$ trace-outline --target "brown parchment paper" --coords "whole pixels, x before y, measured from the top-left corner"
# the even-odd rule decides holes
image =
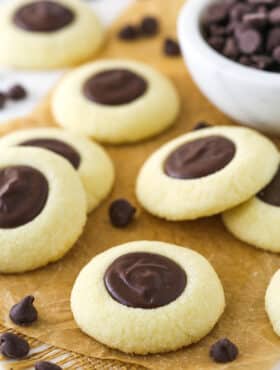
[[[199,120],[206,120],[213,124],[233,124],[230,120],[212,106],[200,93],[191,80],[184,66],[181,58],[167,58],[162,55],[162,41],[165,36],[176,36],[175,20],[183,0],[139,0],[113,26],[109,35],[107,45],[100,57],[128,57],[148,62],[169,76],[174,82],[180,92],[182,103],[182,112],[175,126],[154,139],[134,145],[110,146],[106,147],[114,162],[117,175],[113,193],[99,208],[90,215],[82,237],[66,257],[60,261],[45,268],[21,275],[0,276],[0,320],[6,327],[13,327],[8,317],[9,307],[26,294],[35,294],[40,317],[38,323],[28,328],[16,328],[23,333],[50,344],[72,351],[102,359],[117,359],[130,363],[139,364],[152,369],[177,369],[206,370],[215,368],[226,369],[249,369],[256,370],[271,369],[280,359],[280,339],[274,334],[264,311],[264,295],[267,284],[274,271],[280,267],[280,256],[260,251],[237,240],[226,231],[222,224],[219,216],[190,222],[167,222],[156,218],[143,211],[138,203],[138,216],[133,224],[124,230],[113,229],[109,222],[107,212],[109,203],[116,197],[126,197],[137,205],[134,193],[134,185],[138,170],[149,155],[162,144],[175,137],[188,131]],[[95,255],[112,246],[129,241],[142,239],[159,240],[190,247],[204,255],[211,262],[221,278],[226,294],[227,308],[219,323],[211,333],[199,343],[188,348],[169,354],[146,356],[132,356],[108,349],[80,332],[72,318],[69,305],[69,298],[72,285],[80,269]],[[116,32],[123,23],[139,21],[141,15],[155,14],[160,17],[162,24],[161,35],[153,39],[128,43],[117,40]],[[216,365],[208,357],[209,346],[220,337],[228,337],[239,346],[240,356],[235,362],[224,365]],[[54,124],[49,108],[49,96],[42,103],[30,117],[14,121],[0,128],[0,134],[16,129],[30,126]]]

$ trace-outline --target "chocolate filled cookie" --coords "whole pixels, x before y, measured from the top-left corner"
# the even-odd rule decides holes
[[[78,0],[15,0],[1,6],[0,13],[0,64],[11,67],[30,68],[51,68],[64,67],[76,64],[89,59],[97,50],[100,46],[103,40],[103,31],[99,21],[89,6],[83,2]]]
[[[280,236],[279,232],[280,216],[280,167],[278,167],[270,183],[248,201],[228,211],[223,214],[223,221],[228,230],[239,239],[259,248],[273,252],[280,252]]]
[[[279,270],[274,273],[274,274],[271,279],[267,288],[265,296],[265,308],[273,329],[278,336],[280,336],[280,301],[279,297],[280,281],[280,270]]]
[[[71,306],[74,317],[81,330],[104,344],[128,353],[144,354],[165,352],[175,350],[198,341],[210,332],[222,314],[225,306],[225,299],[222,285],[214,269],[206,259],[192,250],[174,245],[156,241],[135,241],[112,248],[95,257],[81,271],[73,287],[71,298]]]
[[[62,257],[73,245],[81,233],[86,220],[86,202],[85,193],[79,177],[73,167],[62,158],[46,150],[31,148],[7,148],[1,152],[0,165],[0,269],[0,273],[12,273],[28,271],[45,265]]]
[[[145,209],[157,216],[170,220],[187,220],[216,214],[233,207],[247,200],[264,187],[271,179],[279,164],[279,157],[276,147],[266,138],[253,130],[245,128],[219,126],[195,131],[179,137],[166,144],[152,155],[143,166],[138,176],[136,190],[138,199]]]
[[[104,60],[80,67],[67,75],[57,87],[52,100],[52,110],[57,123],[64,127],[73,131],[82,133],[99,141],[114,143],[135,142],[156,135],[174,123],[179,110],[179,101],[177,93],[171,82],[159,72],[144,64],[138,62],[125,60]]]
[[[66,159],[79,174],[86,191],[89,212],[98,206],[103,199],[107,196],[111,189],[114,181],[114,170],[112,162],[101,146],[80,135],[75,135],[65,130],[53,128],[40,128],[36,129],[20,130],[7,135],[0,140],[0,148],[7,146],[13,146],[36,147],[45,149],[55,153]]]

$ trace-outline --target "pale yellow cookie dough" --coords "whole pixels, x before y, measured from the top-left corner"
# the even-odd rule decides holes
[[[172,221],[193,219],[216,214],[233,207],[247,200],[269,183],[279,164],[279,156],[275,145],[265,137],[253,130],[247,128],[224,126],[219,126],[191,132],[169,142],[155,152],[144,164],[138,175],[136,193],[139,201],[146,210],[155,215]],[[217,135],[230,139],[235,145],[236,151],[234,157],[224,168],[210,175],[194,179],[180,179],[167,176],[163,168],[166,158],[177,148],[184,143],[212,135]]]
[[[276,334],[280,337],[280,297],[279,293],[280,287],[280,270],[278,270],[272,277],[270,282],[266,291],[265,300],[265,308],[268,315],[270,321]]]
[[[279,231],[280,219],[280,207],[274,206],[263,201],[255,196],[248,201],[238,206],[223,213],[222,219],[227,229],[237,238],[258,248],[279,253],[280,251],[280,235]]]
[[[150,137],[159,133],[174,123],[179,110],[179,99],[175,88],[169,80],[158,71],[149,66],[139,62],[127,60],[102,60],[81,67],[68,74],[61,82],[54,93],[52,101],[52,110],[57,123],[66,128],[73,131],[82,133],[99,141],[113,143],[135,142]],[[85,82],[92,76],[100,72],[106,71],[113,69],[127,69],[135,73],[145,79],[148,84],[148,88],[144,94],[133,101],[126,104],[110,106],[93,102],[84,96],[82,89]]]
[[[89,6],[85,1],[75,0],[55,0],[55,2],[62,4],[71,10],[75,13],[75,17],[74,21],[63,28],[53,32],[30,32],[16,26],[13,21],[14,12],[21,6],[25,4],[29,4],[33,0],[16,0],[14,1],[9,1],[5,4],[1,5],[0,12],[0,65],[11,67],[28,68],[54,68],[72,66],[87,60],[98,50],[102,43],[104,38],[104,34],[103,29],[97,17]]]
[[[95,257],[80,273],[73,287],[71,298],[71,306],[74,317],[81,330],[107,346],[129,353],[144,354],[165,352],[178,349],[198,341],[210,332],[223,312],[225,305],[225,299],[222,285],[215,271],[208,261],[199,254],[189,249],[170,244],[157,241],[135,241],[112,248]],[[133,252],[141,252],[154,253],[167,257],[175,262],[185,271],[187,278],[187,285],[179,297],[166,305],[152,309],[134,308],[119,303],[111,297],[104,284],[104,274],[113,261],[120,256]]]
[[[49,128],[40,128],[34,129],[20,130],[7,135],[0,139],[0,148],[7,146],[12,146],[21,144],[26,141],[34,139],[53,139],[62,141],[69,145],[77,151],[80,156],[80,163],[77,169],[87,194],[88,212],[89,212],[96,208],[104,198],[108,195],[112,188],[114,180],[114,169],[112,161],[101,146],[80,135],[75,135],[63,129]]]
[[[0,273],[15,273],[28,271],[43,266],[60,258],[72,247],[82,232],[86,219],[86,199],[84,189],[77,173],[70,164],[59,156],[43,149],[27,148],[7,148],[1,152],[0,161],[0,170],[10,166],[26,166],[31,167],[41,172],[47,181],[49,189],[47,201],[41,212],[31,221],[20,226],[11,228],[0,228]]]

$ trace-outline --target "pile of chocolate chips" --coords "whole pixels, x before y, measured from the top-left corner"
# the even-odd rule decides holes
[[[0,109],[2,109],[4,108],[6,103],[8,100],[17,101],[24,99],[27,95],[27,92],[24,87],[18,84],[16,84],[10,88],[5,92],[0,92]]]
[[[267,71],[280,72],[280,2],[277,0],[224,0],[217,3],[211,4],[205,11],[202,23],[202,31],[205,38],[209,45],[229,59],[236,61],[244,65]]]

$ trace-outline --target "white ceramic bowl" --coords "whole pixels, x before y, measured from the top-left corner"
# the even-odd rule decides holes
[[[206,7],[216,0],[188,0],[181,10],[178,22],[178,35],[185,62],[194,80],[208,99],[221,110],[236,121],[256,128],[266,132],[280,135],[280,73],[275,73],[257,70],[253,68],[241,65],[226,58],[217,52],[208,45],[201,34],[201,18]]]

